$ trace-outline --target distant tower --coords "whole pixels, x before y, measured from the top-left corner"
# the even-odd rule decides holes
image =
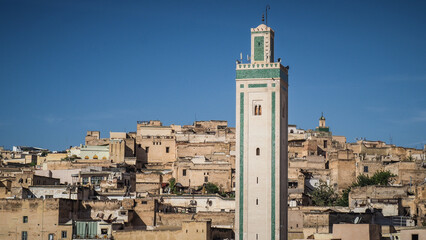
[[[331,134],[330,129],[327,125],[326,127],[326,120],[322,113],[320,118],[319,121],[319,125],[320,126],[316,127],[316,131],[321,133],[322,135],[326,134],[324,135],[329,135]]]
[[[323,127],[322,128],[326,127],[325,124],[325,120],[326,120],[324,116],[323,117],[323,112],[319,120],[319,127]]]
[[[255,28],[251,28],[251,63],[237,63],[236,70],[236,108],[237,142],[236,146],[237,158],[236,164],[237,174],[235,231],[237,240],[262,240],[267,239],[272,240],[287,239],[287,172],[288,120],[287,116],[288,108],[288,67],[283,67],[280,62],[274,62],[274,31],[264,23]]]

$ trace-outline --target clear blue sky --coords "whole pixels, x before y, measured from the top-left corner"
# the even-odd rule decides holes
[[[259,25],[266,3],[270,4],[268,23],[275,31],[275,57],[282,57],[284,65],[290,65],[289,87],[289,122],[305,129],[315,128],[323,111],[333,134],[346,136],[351,143],[359,136],[372,140],[381,140],[404,146],[422,148],[426,140],[426,1],[316,1],[168,1],[84,0],[19,1],[1,0],[0,5],[0,146],[27,145],[59,150],[83,143],[86,130],[100,130],[103,137],[107,137],[110,131],[136,131],[136,120],[160,119],[165,124],[191,124],[195,120],[221,119],[229,121],[229,125],[235,126],[235,61],[241,52],[248,55],[250,47],[250,28]]]

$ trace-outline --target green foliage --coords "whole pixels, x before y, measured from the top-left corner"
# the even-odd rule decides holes
[[[40,156],[44,157],[48,155],[49,152],[47,151],[42,151],[41,155]]]
[[[393,174],[389,171],[377,171],[372,177],[373,181],[375,185],[382,185],[386,186],[390,185],[391,179],[397,176]]]
[[[374,185],[374,180],[371,178],[363,174],[358,176],[356,182],[351,185],[354,187],[362,187],[372,185]]]
[[[214,194],[219,193],[219,189],[218,186],[212,183],[209,182],[205,184],[205,189],[208,195],[209,194]]]
[[[358,176],[357,181],[351,185],[354,187],[360,187],[374,185],[381,185],[388,186],[393,178],[397,176],[393,174],[388,171],[377,171],[373,176],[369,177],[365,175],[362,175]]]
[[[176,186],[176,179],[174,178],[170,178],[169,180],[169,184],[170,192],[174,194],[176,194],[177,191]]]
[[[61,161],[75,161],[75,159],[81,159],[75,155],[71,155],[73,156],[68,156],[64,158],[61,159]]]
[[[329,186],[324,182],[322,181],[321,180],[319,186],[315,188],[311,195],[313,201],[316,206],[330,206],[334,205],[338,197],[333,188]]]
[[[340,206],[348,206],[349,204],[349,194],[352,188],[355,187],[361,187],[375,185],[381,185],[385,186],[389,185],[392,179],[393,178],[397,176],[393,174],[388,171],[377,171],[374,175],[370,177],[365,175],[362,175],[358,176],[356,182],[354,182],[351,186],[346,189],[344,189],[342,195],[337,199],[336,204]]]
[[[31,161],[30,166],[36,166],[38,164],[36,162],[32,162]]]
[[[349,188],[343,190],[342,195],[337,199],[336,204],[338,206],[348,207],[349,205],[349,194],[351,190],[351,187],[347,187]]]

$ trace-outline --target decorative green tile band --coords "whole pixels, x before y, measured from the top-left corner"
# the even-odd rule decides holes
[[[244,218],[243,218],[244,190],[243,185],[244,187],[244,176],[243,178],[244,172],[244,93],[242,93],[244,92],[240,93],[240,146],[239,153],[240,157],[239,162],[240,167],[239,172],[240,172],[239,177],[239,209],[239,240],[243,240],[243,224]]]
[[[248,88],[260,88],[267,87],[267,84],[250,84],[249,83]]]
[[[286,73],[279,68],[274,68],[272,69],[240,69],[242,70],[237,69],[236,74],[236,79],[250,79],[269,78],[280,78],[284,80],[286,82],[288,82],[288,78]]]
[[[271,240],[275,240],[275,213],[276,215],[275,208],[275,92],[272,92],[272,116],[271,123],[272,127],[271,138]]]

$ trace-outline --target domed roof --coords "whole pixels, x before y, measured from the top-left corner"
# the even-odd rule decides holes
[[[318,120],[325,120],[325,116],[324,118],[323,114],[322,112],[320,119]]]

